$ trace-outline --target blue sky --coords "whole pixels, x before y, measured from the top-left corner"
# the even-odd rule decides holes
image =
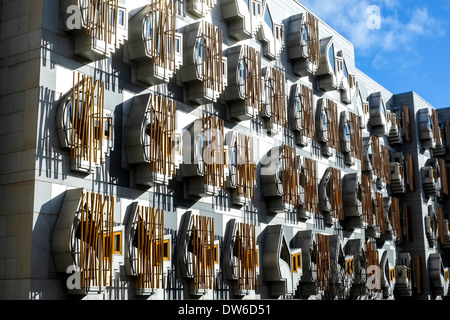
[[[393,93],[400,93],[410,91],[414,91],[436,108],[450,107],[450,0],[430,0],[424,1],[400,0],[298,0],[313,13],[353,43],[355,47],[356,67]],[[373,5],[378,6],[380,13],[380,25],[373,28],[367,27],[367,21],[374,21],[372,13],[368,8]]]

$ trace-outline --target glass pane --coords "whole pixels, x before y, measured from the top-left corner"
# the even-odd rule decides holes
[[[121,234],[116,234],[114,237],[114,251],[116,252],[120,252],[121,250]]]
[[[349,77],[348,70],[344,59],[343,67],[344,75],[347,79]]]
[[[301,38],[304,42],[306,45],[308,42],[308,31],[306,25],[303,25],[302,27],[302,31]]]
[[[267,24],[270,28],[271,29],[273,29],[273,21],[271,17],[270,11],[269,10],[267,5],[266,8],[264,16],[264,19]]]
[[[302,111],[302,107],[301,98],[302,97],[298,96],[296,98],[296,112],[300,113]]]
[[[335,58],[334,49],[334,45],[332,44],[329,49],[328,52],[328,59],[333,73],[334,71],[335,73]]]
[[[327,114],[325,110],[323,111],[322,112],[322,123],[324,127],[325,131],[327,129],[327,125],[328,123],[327,118]]]

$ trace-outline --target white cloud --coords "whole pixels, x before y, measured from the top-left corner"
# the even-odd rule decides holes
[[[415,7],[412,9],[406,9],[405,2],[398,0],[362,0],[358,1],[350,0],[323,0],[319,1],[315,0],[300,0],[308,9],[353,43],[358,50],[360,54],[371,54],[382,51],[385,52],[402,51],[406,48],[414,46],[414,43],[424,37],[443,36],[445,33],[439,20],[432,17],[426,7]],[[372,13],[367,10],[372,5],[377,5],[380,9],[381,26],[377,29],[369,28],[367,24],[368,20],[373,18]]]

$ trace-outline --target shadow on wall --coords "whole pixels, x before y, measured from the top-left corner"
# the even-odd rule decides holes
[[[38,132],[36,157],[39,177],[44,176],[47,178],[52,178],[57,179],[59,175],[60,166],[63,162],[63,153],[54,148],[59,144],[55,125],[55,119],[58,106],[58,99],[55,98],[55,92],[47,88],[41,87],[39,89],[39,108],[38,121],[39,125]]]

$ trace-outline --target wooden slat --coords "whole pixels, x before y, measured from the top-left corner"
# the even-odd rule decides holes
[[[236,137],[235,145],[233,146],[236,150],[236,156],[237,160],[236,167],[236,178],[237,184],[236,188],[238,196],[243,197],[250,199],[254,199],[255,194],[256,182],[256,164],[253,157],[253,138],[237,132]]]
[[[220,138],[224,136],[224,121],[212,115],[204,114],[202,118],[204,139],[205,149],[212,151],[204,153],[204,177],[205,185],[208,185],[221,188],[225,188],[225,172],[224,149],[224,139]]]
[[[320,291],[329,292],[331,287],[331,266],[330,257],[329,236],[323,235],[318,233],[316,238],[317,244],[316,243],[317,248],[316,250],[317,254],[316,258],[317,270],[317,284]]]
[[[148,45],[147,49],[149,52],[153,63],[165,70],[168,70],[172,72],[176,72],[175,51],[175,44],[176,40],[175,36],[176,30],[176,1],[170,0],[156,0],[149,4],[150,10],[148,16],[151,20],[151,29],[153,32],[150,38],[145,39]]]
[[[192,226],[191,233],[193,236],[193,263],[194,287],[198,290],[206,290],[215,288],[215,280],[214,257],[213,250],[214,252],[214,219],[212,218],[195,215],[192,220]]]
[[[92,286],[105,287],[112,282],[112,246],[113,232],[114,210],[114,197],[100,195],[87,192],[82,195],[78,217],[80,224],[80,244],[79,251],[77,255],[78,265],[80,267],[81,281],[81,286],[87,290]]]
[[[74,71],[73,80],[71,125],[72,129],[70,139],[71,157],[77,159],[78,162],[85,161],[102,164],[103,162],[103,150],[104,113],[104,99],[105,89],[104,82],[94,81],[92,77],[78,74],[77,77]]]
[[[309,39],[308,48],[308,58],[311,63],[317,66],[321,65],[320,64],[320,44],[319,31],[318,20],[315,16],[308,12],[306,14],[306,22],[308,33],[308,41]]]
[[[271,115],[270,120],[272,124],[278,125],[283,127],[287,127],[287,100],[285,90],[286,81],[284,72],[276,68],[270,68],[270,79],[269,79],[272,90],[270,99],[271,101]]]
[[[133,223],[136,234],[137,241],[136,246],[137,254],[135,263],[137,268],[136,273],[137,279],[136,284],[136,288],[141,289],[157,289],[165,287],[163,269],[163,249],[164,235],[163,231],[164,219],[164,210],[157,209],[144,206],[139,206],[135,220]]]
[[[389,149],[385,146],[381,145],[378,136],[371,136],[372,154],[372,164],[375,175],[386,183],[390,184],[390,178],[389,157]]]
[[[384,211],[384,203],[383,194],[379,192],[376,192],[375,205],[375,215],[374,226],[378,229],[381,234],[384,234],[386,230],[385,216]]]
[[[312,89],[311,89],[304,85],[301,85],[301,97],[302,111],[301,109],[302,115],[301,124],[304,129],[303,134],[307,137],[314,139],[316,130],[315,129],[314,103],[314,97]]]
[[[411,130],[411,118],[409,110],[409,108],[405,106],[404,105],[402,109],[403,111],[403,120],[404,138],[406,142],[410,142],[412,141]]]
[[[411,154],[407,154],[406,157],[406,176],[407,174],[408,187],[410,191],[414,191],[415,189],[415,181],[414,176],[415,178],[414,171],[414,165],[413,158]]]
[[[371,221],[373,213],[372,192],[372,184],[371,179],[369,176],[363,175],[361,177],[361,192],[362,212],[363,222],[368,223]]]
[[[439,125],[438,113],[436,109],[432,109],[432,118],[431,116],[432,123],[432,127],[434,138],[436,142],[436,145],[441,145],[442,143],[441,135]]]
[[[403,234],[402,230],[401,221],[400,210],[400,206],[399,199],[395,197],[391,197],[391,224],[393,228],[395,238],[402,238]]]
[[[328,99],[327,102],[326,111],[327,109],[328,127],[327,125],[328,140],[327,145],[331,148],[338,150],[340,149],[339,140],[339,131],[338,112],[338,108],[337,103],[333,101]]]
[[[441,181],[441,187],[442,191],[445,195],[449,195],[448,173],[448,170],[445,159],[441,158],[438,158],[440,171]]]
[[[150,143],[146,146],[148,153],[149,168],[151,172],[153,172],[173,177],[175,174],[175,165],[172,152],[175,147],[175,141],[173,137],[175,133],[175,125],[176,119],[175,115],[176,111],[176,103],[172,100],[162,96],[154,95],[150,95],[149,107],[145,118],[150,120],[150,122],[145,129],[146,133],[149,137]]]
[[[351,151],[352,157],[353,157],[362,161],[363,154],[362,149],[363,139],[362,135],[361,120],[361,116],[358,115],[354,113],[350,112],[350,118],[351,136],[350,141],[351,139]]]
[[[330,190],[331,196],[331,208],[333,212],[333,217],[340,220],[344,220],[343,194],[342,188],[341,171],[335,168],[331,168]]]
[[[261,52],[248,45],[244,45],[242,50],[242,58],[246,69],[245,71],[248,77],[245,81],[245,92],[244,97],[245,105],[253,108],[259,112],[263,111],[262,110],[263,100],[263,87],[261,79]]]
[[[256,265],[257,261],[256,256],[257,253],[256,248],[256,226],[244,223],[238,223],[237,226],[238,231],[234,240],[235,244],[235,249],[237,250],[238,264],[238,278],[239,290],[243,291],[252,290],[257,290],[258,286],[258,280],[256,270]]]
[[[86,2],[87,6],[80,9],[86,11],[86,33],[89,35],[106,42],[106,46],[118,46],[117,39],[118,15],[119,12],[118,7],[118,0],[90,0]]]
[[[305,188],[305,211],[317,214],[319,213],[318,197],[317,180],[317,166],[316,161],[305,157],[304,162],[304,168]]]
[[[298,166],[298,162],[295,149],[289,146],[283,145],[281,151],[281,159],[283,168],[281,177],[283,188],[283,201],[287,204],[294,206],[299,206],[299,185]]]

